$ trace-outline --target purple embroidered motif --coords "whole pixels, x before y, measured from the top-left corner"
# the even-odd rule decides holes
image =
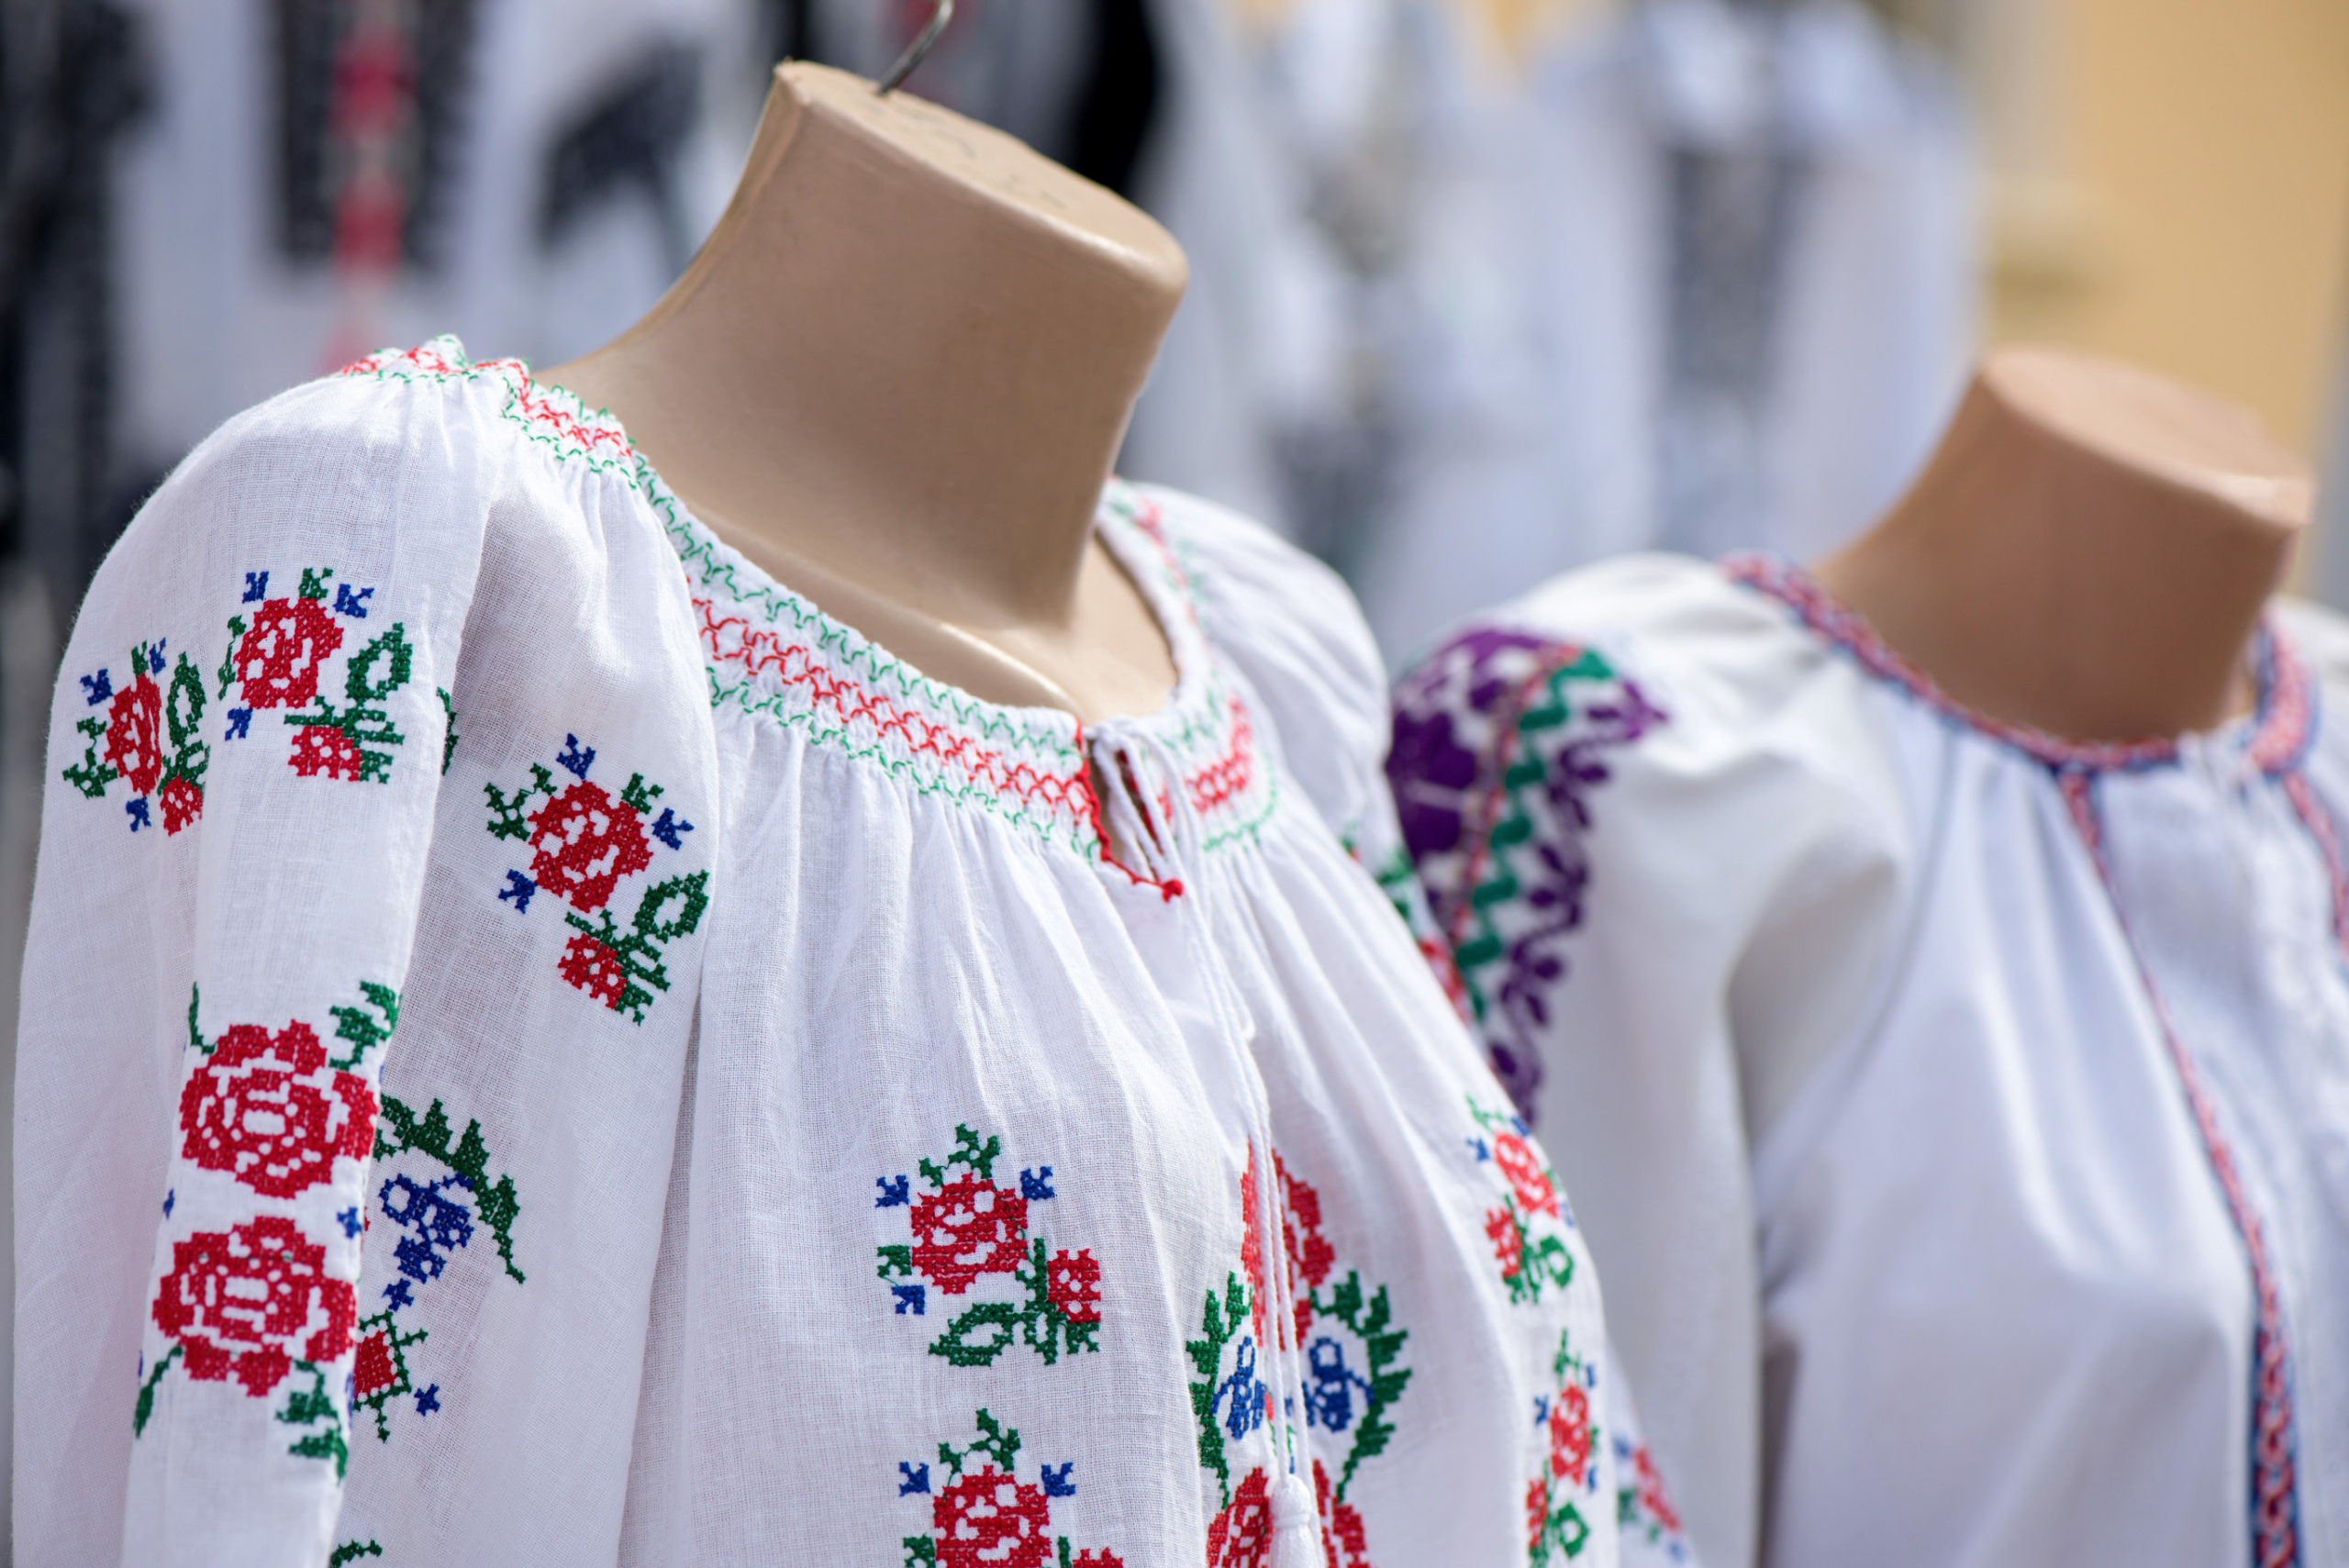
[[[1551,1019],[1552,995],[1566,976],[1564,940],[1582,926],[1589,869],[1584,840],[1594,825],[1589,796],[1612,775],[1606,752],[1638,740],[1667,717],[1597,653],[1571,643],[1510,631],[1476,628],[1439,648],[1397,685],[1388,773],[1408,854],[1462,976],[1497,1071],[1529,1123],[1534,1119],[1541,1068],[1535,1036]]]

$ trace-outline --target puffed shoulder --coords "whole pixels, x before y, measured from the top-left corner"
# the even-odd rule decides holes
[[[1916,827],[1877,703],[1906,700],[1809,628],[1786,603],[1708,562],[1641,554],[1568,573],[1461,626],[1398,682],[1393,781],[1417,870],[1453,924],[1492,920],[1489,883],[1507,873],[1531,886],[1541,868],[1508,869],[1520,851],[1577,864],[1569,929],[1591,953],[1576,984],[1586,998],[1658,953],[1675,953],[1691,993],[1762,999],[1739,1034],[1748,1134],[1764,1129],[1860,1004],[1859,990],[1913,853]],[[1498,846],[1511,800],[1537,828],[1522,851]],[[1512,1054],[1531,1061],[1537,1043],[1530,1035]],[[1505,1051],[1507,1026],[1487,1027]]]
[[[1602,651],[1639,681],[1647,694],[1677,716],[1679,729],[1699,721],[1753,737],[1791,705],[1822,720],[1821,707],[1855,706],[1865,683],[1837,651],[1809,632],[1781,602],[1731,579],[1715,563],[1681,556],[1651,553],[1625,556],[1556,577],[1486,617],[1495,622],[1541,630]]]
[[[93,602],[105,603],[111,580],[136,561],[141,574],[160,570],[190,584],[206,584],[249,559],[257,564],[307,551],[328,551],[351,573],[381,578],[454,550],[473,553],[501,459],[501,411],[512,404],[523,377],[495,364],[472,366],[449,344],[454,373],[425,374],[403,367],[423,350],[362,361],[351,370],[292,388],[228,419],[184,459],[127,528],[94,584]]]
[[[1207,638],[1245,677],[1264,711],[1286,765],[1323,818],[1343,834],[1381,814],[1381,773],[1388,729],[1386,674],[1375,642],[1352,592],[1330,569],[1253,521],[1202,498],[1152,485],[1133,487],[1158,506],[1167,537],[1193,583]]]

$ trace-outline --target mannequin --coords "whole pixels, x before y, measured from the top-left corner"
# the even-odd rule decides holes
[[[1092,519],[1131,412],[1188,276],[1182,251],[1156,221],[1001,133],[838,70],[793,61],[781,66],[733,203],[695,262],[652,311],[614,343],[543,374],[594,406],[607,407],[699,518],[759,565],[930,675],[994,702],[1063,708],[1086,720],[1157,709],[1175,682],[1173,658],[1141,595],[1093,535]]]
[[[2015,348],[1989,355],[1919,481],[1874,529],[1818,566],[1817,577],[1959,702],[1992,717],[2076,740],[2130,740],[2210,728],[2250,705],[2243,651],[2268,597],[2279,585],[2313,503],[2309,468],[2244,411],[2212,396],[2121,364],[2060,350]]]

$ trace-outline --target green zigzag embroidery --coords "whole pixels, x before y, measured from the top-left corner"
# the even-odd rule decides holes
[[[1613,681],[1617,673],[1600,654],[1586,649],[1578,659],[1552,672],[1543,684],[1544,702],[1526,706],[1512,729],[1512,742],[1501,751],[1507,761],[1501,778],[1508,812],[1492,827],[1486,840],[1488,853],[1486,879],[1470,891],[1469,902],[1477,928],[1475,934],[1454,947],[1453,959],[1477,1018],[1481,1020],[1487,1006],[1484,989],[1476,981],[1476,971],[1504,957],[1508,944],[1493,924],[1490,910],[1521,896],[1522,890],[1503,852],[1531,840],[1538,829],[1527,792],[1544,784],[1548,766],[1529,742],[1542,732],[1563,728],[1575,716],[1568,690],[1571,684]]]

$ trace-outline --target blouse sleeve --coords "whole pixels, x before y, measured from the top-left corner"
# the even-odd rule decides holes
[[[1698,562],[1650,556],[1570,574],[1444,641],[1397,685],[1389,771],[1407,849],[1497,1069],[1557,1162],[1602,1277],[1611,1341],[1645,1419],[1659,1496],[1667,1475],[1692,1547],[1715,1568],[1754,1561],[1762,1496],[1763,1359],[1752,1154],[1814,1069],[1855,1023],[1898,882],[1900,816],[1896,781],[1866,728],[1854,673],[1792,627],[1782,613]]]
[[[37,883],[24,984],[16,1110],[17,1252],[16,1543],[27,1562],[317,1566],[328,1559],[345,1470],[365,1174],[373,1146],[381,1069],[396,1033],[438,791],[451,736],[448,693],[479,563],[485,507],[463,388],[326,381],[243,415],[191,456],[145,506],[102,567],[75,623],[54,699]]]

